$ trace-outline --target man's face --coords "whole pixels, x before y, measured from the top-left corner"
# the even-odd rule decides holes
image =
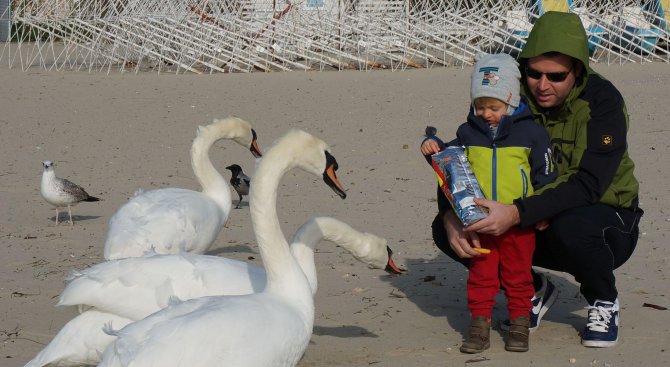
[[[574,70],[572,59],[566,55],[559,54],[550,56],[541,55],[528,59],[526,70],[526,81],[530,91],[536,102],[540,106],[547,109],[555,108],[563,104],[572,88],[575,84],[577,70]]]

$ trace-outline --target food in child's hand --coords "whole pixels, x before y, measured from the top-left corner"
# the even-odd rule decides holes
[[[490,254],[491,250],[486,248],[475,248],[477,247],[473,248],[473,249],[481,254]]]

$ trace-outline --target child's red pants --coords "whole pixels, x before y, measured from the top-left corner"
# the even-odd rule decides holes
[[[495,301],[495,297],[501,287],[505,290],[508,303],[509,318],[513,319],[522,316],[529,317],[529,312],[532,306],[531,299],[534,294],[533,281],[531,273],[532,258],[535,247],[534,228],[520,229],[512,227],[505,234],[498,236],[480,235],[480,242],[482,247],[490,249],[491,253],[478,256],[471,260],[469,270],[469,277],[467,283],[468,306],[473,317],[480,316],[490,318]]]

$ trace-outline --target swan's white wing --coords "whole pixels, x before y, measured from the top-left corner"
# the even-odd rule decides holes
[[[71,280],[61,294],[58,305],[82,305],[92,307],[136,320],[141,319],[154,312],[167,306],[172,297],[185,300],[204,296],[246,294],[259,292],[265,288],[265,272],[262,268],[240,261],[215,256],[183,254],[184,255],[156,255],[107,261],[95,265],[85,270],[72,273]]]
[[[104,327],[121,328],[132,322],[129,319],[96,310],[88,310],[69,321],[39,354],[25,365],[25,367],[39,367],[50,364],[61,366],[95,365],[100,361],[100,357],[107,346],[117,338],[102,331]]]
[[[216,366],[246,366],[250,367],[283,366],[294,366],[304,351],[311,335],[312,324],[296,313],[294,309],[263,293],[249,296],[234,297],[209,297],[191,300],[171,306],[135,323],[131,324],[118,332],[118,339],[105,352],[100,366],[127,366],[130,361],[139,366],[205,367]]]
[[[158,253],[178,253],[181,247],[190,252],[201,253],[205,251],[215,239],[226,220],[224,213],[214,200],[202,193],[190,190],[177,188],[164,188],[145,192],[133,197],[116,212],[110,220],[108,233],[104,248],[104,258],[109,259],[115,259],[142,255],[153,249]]]

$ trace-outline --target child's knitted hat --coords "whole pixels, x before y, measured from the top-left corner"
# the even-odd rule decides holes
[[[521,75],[516,60],[507,54],[492,54],[478,53],[475,57],[475,63],[471,78],[471,102],[480,97],[490,97],[498,99],[506,103],[511,107],[509,110],[513,112],[516,107],[518,107],[520,99],[520,81]]]

